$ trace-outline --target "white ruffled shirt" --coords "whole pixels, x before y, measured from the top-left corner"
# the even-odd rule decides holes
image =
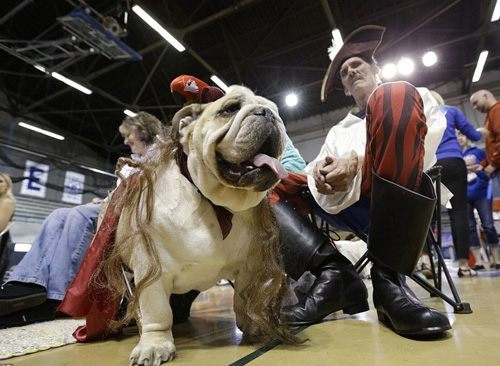
[[[304,170],[308,177],[308,185],[311,192],[317,203],[328,213],[335,214],[350,206],[359,200],[360,196],[362,175],[361,172],[361,164],[358,164],[358,169],[351,185],[346,192],[339,192],[329,195],[325,195],[318,192],[316,188],[313,176],[313,170],[317,162],[324,159],[327,155],[336,158],[347,158],[355,156],[359,157],[361,162],[364,157],[366,142],[366,120],[349,113],[347,116],[330,130],[322,147],[319,154],[313,161],[308,164]],[[435,153],[440,142],[447,124],[445,116],[440,112],[439,106],[427,88],[417,88],[422,98],[424,105],[424,113],[427,119],[428,132],[425,138],[425,146],[424,171],[435,165],[436,159]]]

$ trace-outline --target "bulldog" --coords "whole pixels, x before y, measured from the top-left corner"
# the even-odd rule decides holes
[[[181,109],[173,118],[170,140],[158,142],[154,156],[142,166],[133,184],[128,181],[116,234],[115,253],[133,272],[135,288],[127,317],[135,316],[141,328],[140,341],[131,353],[130,364],[156,365],[173,359],[176,353],[172,331],[172,313],[169,303],[169,295],[185,293],[193,289],[203,291],[213,286],[221,279],[235,279],[234,308],[237,325],[249,340],[273,341],[278,339],[290,343],[295,342],[281,317],[282,300],[287,292],[279,247],[277,223],[265,193],[287,174],[279,161],[285,147],[286,139],[285,128],[276,107],[270,100],[254,95],[248,88],[233,86],[225,96],[210,104],[192,104]],[[108,273],[112,281],[114,276],[117,288],[123,289],[122,277],[117,266]]]

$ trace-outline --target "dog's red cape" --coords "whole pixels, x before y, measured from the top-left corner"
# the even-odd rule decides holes
[[[111,249],[115,241],[115,233],[119,218],[115,211],[116,203],[117,199],[122,195],[126,185],[122,183],[116,190],[111,197],[102,222],[88,249],[78,272],[68,289],[62,302],[57,310],[68,315],[75,317],[81,317],[86,316],[86,324],[77,328],[73,335],[79,342],[85,342],[104,337],[109,334],[108,327],[111,321],[115,318],[118,311],[121,298],[113,298],[111,294],[108,290],[96,287],[91,280],[93,274],[99,264]],[[105,278],[99,278],[99,283],[106,283]]]

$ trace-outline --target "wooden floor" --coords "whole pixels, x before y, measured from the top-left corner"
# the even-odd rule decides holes
[[[232,307],[232,288],[228,286],[217,286],[201,294],[194,303],[190,321],[174,327],[175,341],[178,353],[172,365],[226,365],[241,366],[249,363],[253,366],[304,365],[409,365],[427,366],[440,365],[500,365],[500,271],[482,272],[478,278],[457,278],[455,270],[451,269],[454,280],[463,302],[470,302],[473,314],[455,314],[450,306],[439,298],[431,297],[420,287],[410,280],[410,285],[425,303],[447,313],[453,328],[444,335],[431,340],[411,339],[399,336],[378,322],[372,303],[370,311],[353,316],[346,316],[339,311],[323,323],[297,329],[299,337],[310,339],[301,346],[284,346],[268,347],[240,345],[241,333],[236,329]],[[128,365],[129,354],[138,341],[137,329],[131,327],[122,338],[86,344],[74,344],[33,354],[0,361],[0,365],[28,366],[41,365],[61,366],[98,365]],[[366,283],[371,294],[371,284],[368,279]],[[450,294],[446,283],[443,290]]]

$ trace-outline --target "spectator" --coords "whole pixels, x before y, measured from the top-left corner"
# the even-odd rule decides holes
[[[498,172],[500,168],[500,101],[497,100],[489,90],[479,90],[470,96],[470,103],[474,109],[482,113],[486,113],[484,124],[485,128],[488,130],[489,134],[485,140],[486,159],[481,162],[479,169],[483,169],[488,176],[498,176]]]
[[[92,238],[96,226],[99,213],[103,204],[103,200],[97,199],[91,203],[70,208],[57,209],[48,216],[44,222],[29,251],[15,269],[7,281],[0,289],[0,327],[16,326],[54,319],[57,307],[63,298],[69,285],[79,269],[87,248]],[[124,139],[124,143],[130,147],[133,160],[143,159],[151,148],[157,135],[161,133],[162,127],[161,122],[155,117],[145,112],[140,112],[134,117],[127,117],[118,128]],[[126,165],[121,169],[120,174],[126,177],[135,171],[132,167]],[[117,184],[121,184],[119,178]]]
[[[462,112],[454,107],[445,105],[443,98],[436,91],[431,92],[440,106],[441,112],[446,116],[447,126],[445,132],[436,152],[437,160],[436,165],[441,166],[441,179],[443,184],[450,190],[453,195],[450,201],[452,207],[448,210],[451,226],[452,236],[459,263],[458,277],[471,276],[476,276],[477,272],[470,268],[468,264],[469,256],[469,242],[467,212],[467,169],[463,158],[462,151],[457,138],[456,130],[460,131],[473,141],[477,141],[487,136],[487,131],[483,128],[476,129],[466,118]]]
[[[500,247],[497,232],[494,225],[494,221],[492,211],[492,186],[489,178],[483,170],[478,170],[479,163],[485,159],[486,155],[484,150],[472,145],[465,135],[459,134],[458,139],[463,152],[463,156],[467,166],[468,171],[467,202],[467,207],[469,226],[470,248],[474,256],[476,264],[471,268],[475,270],[481,270],[485,269],[480,250],[480,244],[474,210],[477,210],[486,239],[487,245],[493,259],[492,268],[496,269],[500,269]]]
[[[0,232],[4,231],[7,227],[14,213],[15,207],[15,199],[12,193],[12,182],[10,177],[4,173],[0,173]],[[9,231],[0,236],[0,281],[2,281],[8,266],[9,261],[12,250]]]

